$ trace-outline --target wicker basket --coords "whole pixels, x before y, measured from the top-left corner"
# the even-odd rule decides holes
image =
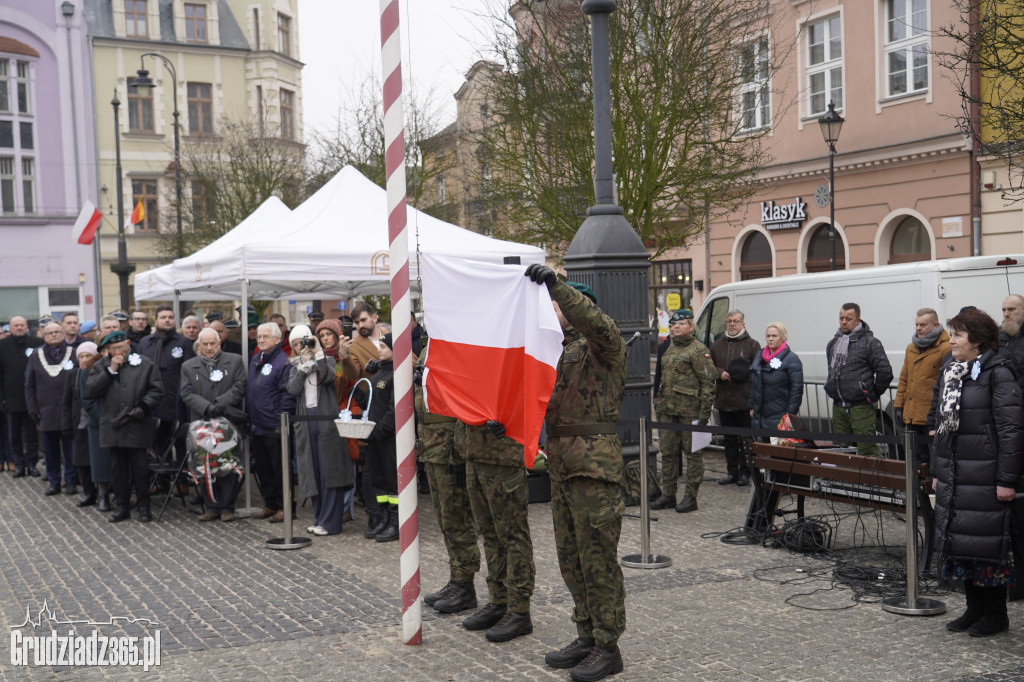
[[[365,378],[361,378],[351,389],[345,410],[341,411],[338,418],[334,422],[341,437],[362,440],[367,438],[375,427],[375,422],[367,419],[373,391],[372,384]],[[369,397],[366,410],[363,411],[361,419],[353,420],[350,409],[351,403],[355,390],[361,382],[366,382],[369,387]]]

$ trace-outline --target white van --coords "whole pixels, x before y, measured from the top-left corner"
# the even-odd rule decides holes
[[[824,349],[838,329],[838,317],[842,303],[853,302],[860,304],[862,318],[885,348],[894,372],[893,387],[898,380],[906,348],[914,335],[914,320],[917,309],[934,308],[943,324],[965,306],[972,305],[986,312],[1001,324],[1001,302],[1010,293],[1024,294],[1024,254],[1002,256],[981,256],[761,279],[724,284],[713,290],[697,316],[697,338],[709,346],[724,333],[727,311],[737,309],[743,312],[748,333],[763,345],[765,326],[774,321],[782,321],[789,330],[788,344],[802,359],[806,387],[801,414],[809,420],[808,427],[824,427],[831,412],[831,405],[820,388],[828,375]],[[883,410],[896,395],[893,390],[882,399]]]

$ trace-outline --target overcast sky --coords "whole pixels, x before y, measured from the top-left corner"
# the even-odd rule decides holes
[[[299,34],[301,59],[305,65],[302,76],[304,120],[307,138],[313,131],[332,127],[340,107],[371,72],[379,77],[381,69],[380,57],[379,0],[299,0]],[[453,95],[463,82],[465,74],[476,60],[489,23],[474,14],[481,10],[483,0],[399,0],[403,49],[403,73],[406,80],[422,93],[433,91],[438,104],[444,109],[444,125],[454,120],[455,110]]]

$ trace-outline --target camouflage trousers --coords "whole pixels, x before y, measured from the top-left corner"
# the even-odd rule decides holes
[[[578,637],[593,638],[599,646],[607,647],[615,644],[625,628],[624,585],[623,575],[618,562],[618,546],[625,503],[621,485],[603,480],[585,477],[574,477],[563,481],[552,481],[552,498],[551,505],[558,560],[562,577],[574,599],[573,620],[576,624]]]
[[[425,462],[424,466],[430,487],[430,493],[435,515],[443,536],[449,559],[450,579],[457,582],[466,582],[471,581],[480,568],[480,555],[471,513],[469,496],[466,488],[456,486],[447,464]]]
[[[487,570],[488,600],[494,604],[506,604],[509,611],[516,613],[527,613],[530,609],[530,601],[534,588],[536,571],[533,556],[532,540],[528,523],[528,493],[525,470],[522,465],[509,466],[469,461],[467,465],[467,488],[473,516],[483,535]]]
[[[686,457],[685,491],[695,498],[704,475],[704,465],[702,452],[691,453],[691,432],[660,430],[660,446],[662,467],[661,484],[664,496],[676,497],[682,457]],[[690,424],[696,418],[676,415],[658,414],[658,421]]]

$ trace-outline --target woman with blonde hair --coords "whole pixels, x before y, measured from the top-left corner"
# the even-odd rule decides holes
[[[788,330],[783,322],[772,322],[765,328],[766,345],[751,365],[752,384],[748,406],[751,412],[751,428],[774,429],[784,414],[797,414],[802,403],[803,381],[802,361],[788,346]]]

